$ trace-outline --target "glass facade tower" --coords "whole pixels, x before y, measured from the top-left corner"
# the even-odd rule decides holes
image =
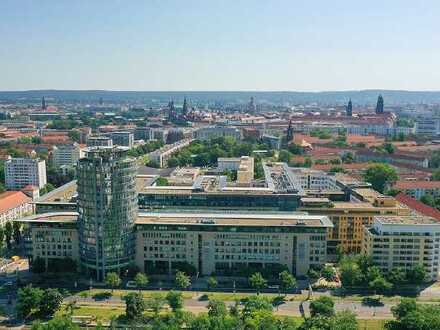
[[[135,159],[127,156],[128,148],[114,147],[95,147],[87,150],[85,158],[79,160],[77,170],[78,200],[78,222],[80,249],[80,259],[82,268],[98,280],[102,280],[108,272],[118,272],[127,267],[133,260],[135,251],[134,241],[134,223],[137,216],[138,204],[136,188],[136,177],[137,169]]]

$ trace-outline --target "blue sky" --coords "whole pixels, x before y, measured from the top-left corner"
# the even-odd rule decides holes
[[[440,90],[440,1],[436,0],[350,0],[216,0],[0,0],[0,90],[47,89],[180,90],[296,90],[301,91],[365,89],[372,88],[423,90]]]

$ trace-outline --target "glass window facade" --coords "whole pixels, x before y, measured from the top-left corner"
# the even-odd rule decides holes
[[[78,210],[79,214],[78,221],[81,265],[98,279],[103,279],[108,271],[119,271],[127,266],[133,260],[134,252],[134,224],[137,214],[138,204],[135,179],[136,175],[136,163],[134,159],[127,157],[125,149],[113,148],[95,148],[88,152],[86,158],[79,160],[77,173],[78,195]]]

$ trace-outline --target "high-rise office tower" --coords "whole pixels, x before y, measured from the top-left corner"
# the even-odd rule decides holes
[[[376,114],[382,114],[384,111],[384,101],[382,95],[379,95],[378,97],[376,109]]]
[[[130,264],[134,256],[134,223],[137,216],[138,205],[135,179],[137,170],[135,159],[127,156],[128,148],[114,147],[96,147],[86,150],[86,157],[78,161],[77,172],[78,198],[78,224],[80,247],[80,260],[82,268],[98,280],[102,280],[108,272],[119,272]]]
[[[352,115],[352,103],[351,99],[350,99],[347,106],[346,111],[346,116],[351,117]]]

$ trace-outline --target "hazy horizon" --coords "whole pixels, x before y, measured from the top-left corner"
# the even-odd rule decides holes
[[[73,2],[50,0],[2,0],[0,4],[1,13],[0,32],[3,38],[0,47],[0,91],[48,90],[173,91],[320,92],[374,90],[419,91],[440,91],[440,19],[440,2],[432,0],[416,2],[407,0],[373,1],[361,3],[345,0],[331,2],[320,0],[311,2],[288,0],[258,2],[250,0],[211,2],[189,0],[184,2],[176,0],[163,1],[79,0]]]

